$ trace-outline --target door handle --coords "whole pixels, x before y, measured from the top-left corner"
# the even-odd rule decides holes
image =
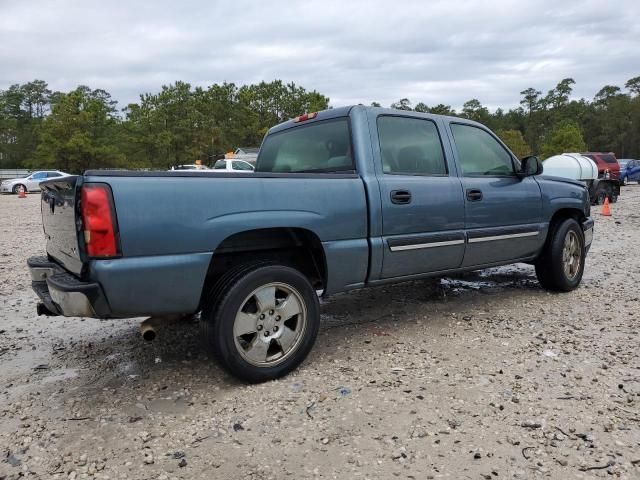
[[[468,189],[466,192],[466,196],[467,200],[472,201],[481,201],[483,197],[482,191],[478,189]]]
[[[411,192],[407,190],[395,190],[390,193],[391,202],[394,204],[411,204]]]

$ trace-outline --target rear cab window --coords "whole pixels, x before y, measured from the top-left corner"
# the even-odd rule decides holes
[[[604,154],[599,156],[604,160],[604,162],[611,164],[616,164],[618,163],[617,160],[614,155],[608,154]]]
[[[513,156],[490,134],[481,128],[472,125],[452,123],[451,127],[458,156],[458,162],[464,176],[513,176],[515,172]]]
[[[294,127],[268,135],[263,142],[255,171],[260,172],[289,173],[318,173],[351,172],[355,171],[348,118],[345,117],[336,119],[320,121]]]

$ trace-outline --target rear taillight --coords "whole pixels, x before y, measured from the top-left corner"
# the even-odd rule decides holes
[[[115,214],[110,187],[105,184],[86,184],[81,187],[80,205],[86,252],[88,256],[101,258],[118,256],[120,252]]]

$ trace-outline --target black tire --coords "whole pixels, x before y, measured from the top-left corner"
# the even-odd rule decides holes
[[[627,178],[625,177],[621,177],[620,181],[620,185],[623,186],[625,186],[627,182]]]
[[[596,204],[600,205],[604,204],[605,198],[608,198],[611,203],[613,200],[613,189],[611,185],[607,184],[603,185],[602,184],[597,187],[596,193]]]
[[[27,189],[25,185],[21,184],[18,184],[14,186],[12,190],[13,194],[19,194],[20,188],[21,187],[23,187],[25,192],[26,193],[27,193]]]
[[[314,344],[320,324],[319,302],[316,291],[306,277],[296,269],[279,264],[256,263],[237,267],[223,275],[216,283],[205,300],[205,305],[202,312],[203,334],[207,347],[224,369],[236,377],[252,383],[268,381],[285,375],[297,367],[307,356]],[[252,293],[263,288],[275,288],[276,294],[287,293],[279,288],[288,289],[302,307],[302,312],[281,323],[265,327],[258,325],[260,329],[253,333],[237,337],[234,328],[237,315],[253,301],[256,311],[248,313],[258,319],[260,314],[257,298],[252,297]],[[295,333],[296,339],[291,349],[286,352],[281,348],[281,358],[277,359],[280,339],[274,329],[280,328],[280,336],[295,330],[284,326],[289,320],[301,329]],[[261,365],[251,363],[245,356],[259,340],[269,345],[265,350],[267,357]],[[272,316],[263,321],[274,322],[277,314],[283,303],[278,306],[277,299],[274,307],[270,310]],[[274,360],[269,359],[268,354],[275,345]],[[271,328],[273,339],[263,339],[260,335],[268,336]],[[274,283],[281,287],[271,287]],[[243,348],[240,342],[248,348]]]
[[[571,291],[578,287],[582,279],[586,254],[584,244],[584,234],[578,222],[572,218],[568,218],[555,223],[551,227],[543,251],[535,264],[536,275],[542,287],[548,290],[566,292]],[[573,275],[566,273],[563,253],[567,239],[570,234],[578,244],[576,248],[579,255]]]

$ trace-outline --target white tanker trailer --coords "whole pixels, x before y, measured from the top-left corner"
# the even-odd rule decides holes
[[[543,174],[553,176],[572,179],[580,181],[586,184],[588,188],[592,204],[600,204],[604,203],[604,199],[608,196],[610,202],[616,202],[620,192],[620,186],[618,181],[610,178],[606,173],[599,178],[598,167],[596,163],[588,157],[575,153],[563,153],[563,154],[552,156],[543,161]]]

